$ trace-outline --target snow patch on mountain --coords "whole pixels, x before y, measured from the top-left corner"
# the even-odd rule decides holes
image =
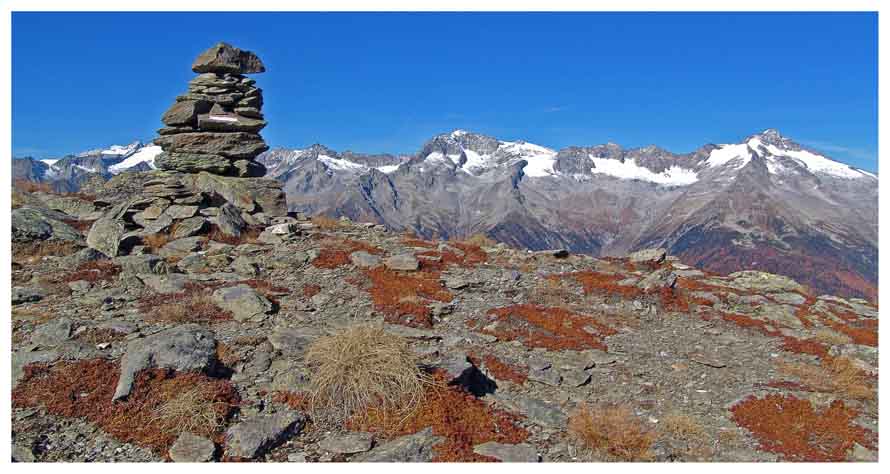
[[[137,151],[119,163],[109,166],[108,171],[114,175],[145,162],[150,168],[155,169],[154,159],[162,152],[161,147],[156,145],[150,145],[141,148]]]
[[[740,169],[749,163],[752,158],[751,152],[747,143],[740,144],[729,144],[719,145],[717,149],[712,150],[706,162],[707,166],[712,168],[719,167],[732,163],[734,169]]]
[[[556,161],[556,151],[550,149],[539,145],[525,142],[501,142],[499,148],[508,153],[517,155],[528,162],[523,171],[526,176],[535,177],[543,177],[555,175],[554,165]]]
[[[698,177],[695,171],[674,165],[659,174],[646,168],[638,165],[634,159],[627,159],[623,161],[609,158],[600,158],[589,155],[594,166],[590,171],[595,174],[602,174],[622,179],[642,180],[668,186],[684,186],[692,184],[698,181]]]
[[[112,157],[116,156],[127,157],[143,146],[141,142],[136,141],[127,145],[113,145],[104,149],[95,149],[79,153],[75,156],[82,157],[100,155],[104,157]]]
[[[790,150],[782,149],[774,145],[765,145],[766,150],[772,155],[777,156],[784,156],[792,159],[804,166],[810,171],[814,173],[820,173],[842,178],[851,179],[875,176],[839,162],[834,161],[825,157],[806,150]]]

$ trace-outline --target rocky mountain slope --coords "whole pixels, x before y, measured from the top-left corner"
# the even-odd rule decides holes
[[[877,307],[865,300],[820,294],[786,277],[751,270],[724,276],[696,269],[656,248],[621,257],[597,257],[564,251],[527,251],[484,240],[427,240],[370,222],[280,216],[276,223],[243,228],[237,237],[213,231],[176,239],[176,226],[148,235],[128,255],[109,258],[83,245],[93,219],[105,215],[130,178],[122,175],[94,194],[15,193],[13,201],[12,336],[12,454],[17,461],[399,461],[775,461],[877,460]],[[370,411],[332,421],[306,402],[321,375],[305,354],[366,324],[383,331],[374,337],[400,347],[433,377],[418,408],[396,425]],[[503,191],[492,171],[482,173],[491,193],[517,192],[517,203],[530,192],[520,183]],[[418,159],[389,174],[374,169],[365,174],[387,176],[433,165]],[[664,189],[678,201],[692,207],[690,190]],[[515,177],[524,168],[493,151]],[[375,346],[352,344],[347,351],[373,351]],[[648,219],[661,224],[666,214],[657,213]],[[612,183],[627,188],[651,183]],[[368,167],[389,166],[389,157]],[[446,145],[431,147],[448,157]],[[469,218],[456,207],[454,218]]]
[[[137,172],[155,169],[154,160],[162,151],[160,147],[153,144],[146,144],[136,141],[126,146],[114,145],[107,148],[86,151],[56,159],[37,160],[30,157],[12,159],[12,182],[21,181],[39,183],[45,183],[58,192],[77,192],[87,182],[97,178],[106,180],[122,172]]]
[[[413,156],[337,152],[319,144],[305,149],[272,149],[257,158],[268,169],[267,176],[283,182],[290,210],[377,222],[394,231],[409,230],[425,237],[463,238],[479,233],[509,244],[536,250],[563,248],[599,256],[619,255],[642,248],[663,246],[696,267],[725,274],[750,268],[788,275],[820,291],[873,299],[877,298],[877,176],[829,159],[770,129],[735,144],[706,145],[690,154],[675,154],[654,146],[627,150],[615,144],[554,150],[522,141],[507,141],[459,130],[432,138]],[[48,183],[56,191],[76,192],[91,179],[107,179],[121,172],[151,170],[161,147],[138,143],[89,151],[56,160],[13,159],[13,180]]]
[[[414,157],[339,153],[319,145],[303,150],[273,149],[260,157],[272,176],[284,183],[290,210],[376,222],[392,230],[409,230],[424,237],[463,238],[479,233],[509,244],[535,250],[563,248],[599,256],[619,255],[642,248],[662,246],[697,267],[724,274],[745,269],[757,269],[789,275],[818,290],[874,299],[877,295],[877,176],[826,158],[769,129],[735,144],[707,145],[689,154],[676,154],[653,146],[628,150],[614,144],[556,150],[520,141],[512,142],[459,130],[430,139]]]

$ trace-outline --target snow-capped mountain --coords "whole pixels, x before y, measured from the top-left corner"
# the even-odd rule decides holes
[[[113,175],[126,171],[142,171],[154,169],[154,160],[161,151],[161,147],[151,144],[146,144],[136,141],[127,145],[118,145],[86,151],[66,156],[62,158],[37,160],[30,158],[17,158],[13,160],[13,179],[23,179],[29,181],[46,182],[59,191],[70,192],[77,191],[84,182],[97,176],[106,179]]]
[[[792,275],[820,288],[850,295],[874,296],[877,279],[877,177],[806,148],[770,129],[733,144],[708,144],[691,153],[676,154],[655,146],[627,149],[613,143],[556,150],[523,141],[509,141],[461,130],[434,136],[412,157],[339,153],[317,144],[304,150],[273,149],[260,157],[272,177],[283,181],[291,210],[378,221],[395,230],[410,229],[422,236],[463,237],[479,232],[511,244],[534,249],[563,248],[599,255],[614,255],[645,247],[663,246],[704,268],[724,272],[754,268]]]

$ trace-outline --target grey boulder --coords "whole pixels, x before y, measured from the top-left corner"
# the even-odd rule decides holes
[[[212,332],[196,324],[187,324],[160,332],[145,338],[131,341],[121,361],[121,373],[112,400],[124,398],[129,394],[135,381],[135,376],[139,371],[150,368],[168,368],[180,371],[204,371],[211,367],[215,361],[216,340]]]
[[[298,434],[302,429],[306,419],[304,415],[298,412],[285,411],[269,415],[258,415],[229,428],[226,434],[226,454],[233,457],[251,459],[263,453],[263,451],[283,441],[290,436]]]
[[[238,321],[244,321],[263,316],[271,311],[273,307],[271,302],[248,285],[242,284],[236,286],[220,288],[215,291],[212,296],[213,302],[222,309],[232,312],[234,317]]]

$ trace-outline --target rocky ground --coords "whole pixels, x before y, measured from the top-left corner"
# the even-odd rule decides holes
[[[14,196],[12,289],[13,457],[18,461],[481,461],[653,460],[658,461],[868,461],[877,459],[877,307],[863,300],[817,295],[788,278],[753,271],[720,276],[693,269],[656,249],[621,258],[599,259],[560,251],[530,252],[478,239],[461,242],[424,241],[370,224],[291,216],[232,238],[219,234],[147,239],[129,255],[109,259],[84,245],[87,230],[98,216],[88,197],[25,192]],[[408,424],[393,428],[366,418],[337,423],[313,418],[302,399],[314,375],[301,356],[314,340],[368,321],[406,340],[425,368],[449,386],[429,398]]]

